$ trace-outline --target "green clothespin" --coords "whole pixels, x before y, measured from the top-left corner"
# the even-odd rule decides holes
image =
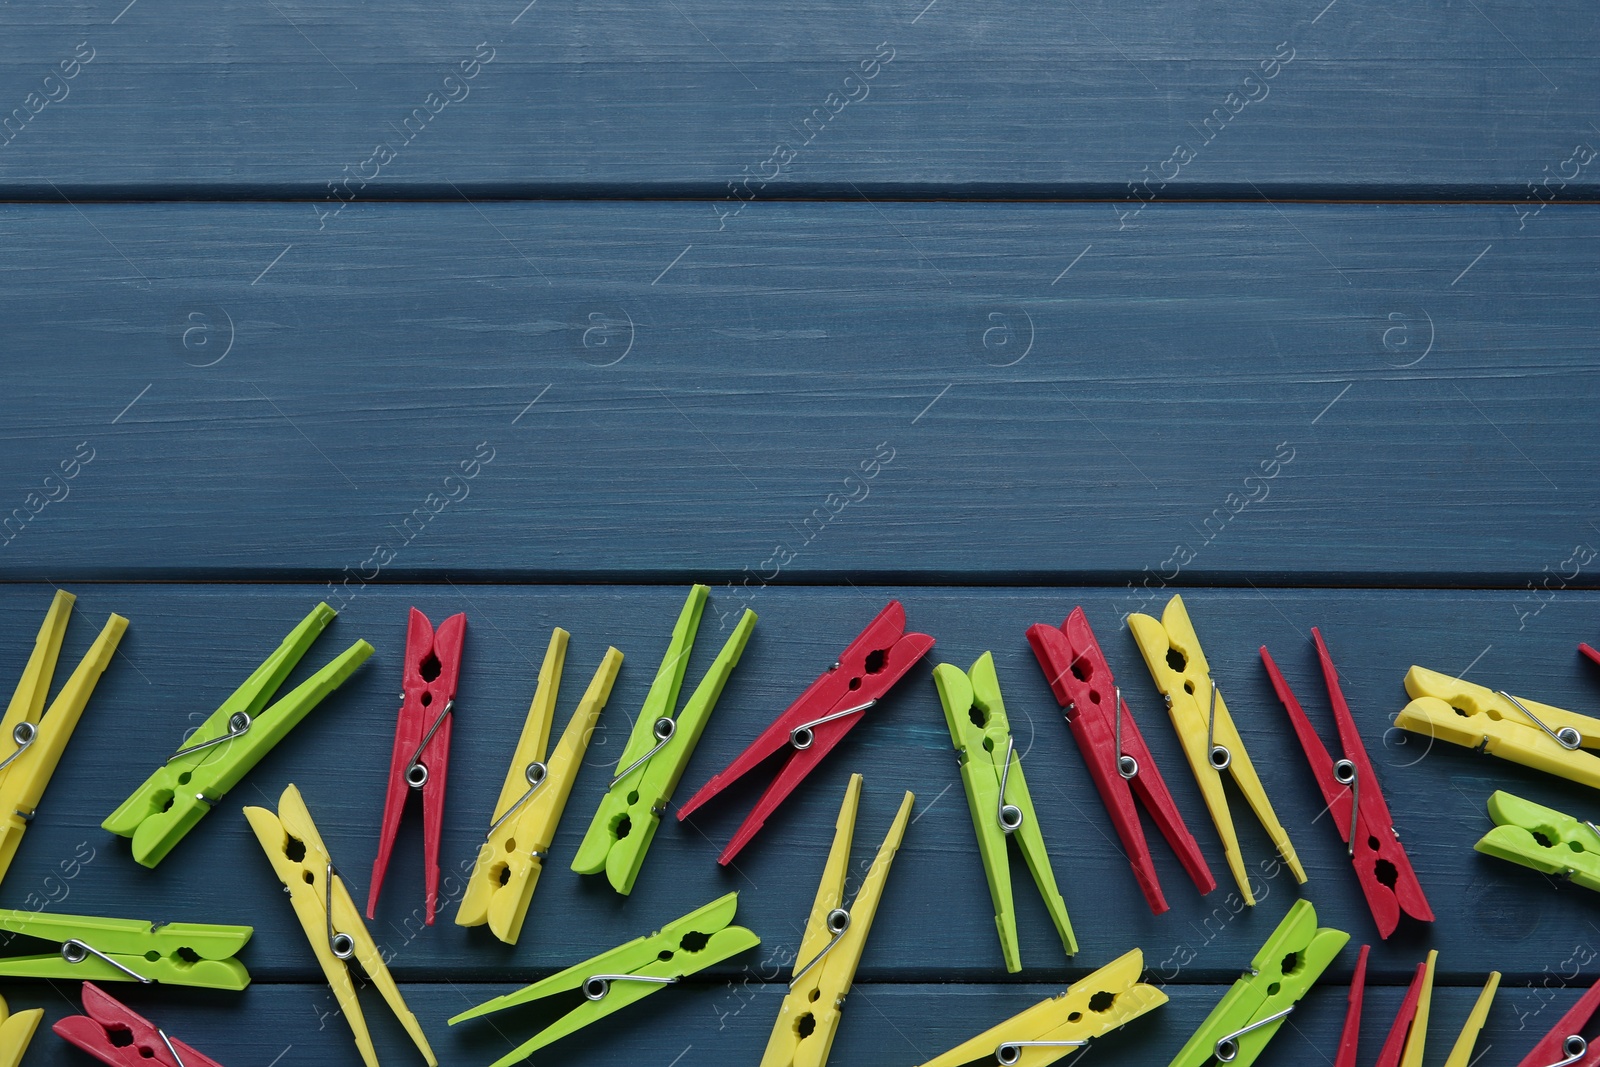
[[[171,923],[52,914],[21,910],[0,910],[0,944],[8,944],[15,935],[57,943],[57,950],[43,955],[0,957],[0,976],[93,981],[132,981],[242,991],[251,981],[243,964],[232,957],[250,938],[254,930],[248,926]]]
[[[611,885],[621,894],[630,893],[650,843],[691,754],[732,671],[738,663],[758,616],[747,608],[727,642],[676,719],[672,717],[709,589],[706,585],[694,585],[674,628],[672,639],[618,763],[616,775],[602,801],[570,867],[581,874],[606,873]]]
[[[179,750],[103,822],[102,828],[130,839],[136,862],[152,869],[257,762],[330,693],[340,686],[373,652],[372,645],[360,640],[269,708],[264,706],[338,612],[322,602],[287,636],[277,650],[186,740]]]
[[[1345,931],[1318,927],[1315,910],[1310,900],[1296,900],[1281,923],[1253,959],[1251,969],[1237,980],[1168,1067],[1200,1067],[1221,1062],[1240,1067],[1252,1065],[1290,1013],[1350,938]]]
[[[1550,875],[1560,876],[1590,890],[1600,890],[1600,827],[1503,791],[1495,791],[1488,800],[1489,813],[1496,826],[1474,845],[1477,851]]]
[[[936,665],[933,674],[952,739],[960,755],[960,769],[995,910],[997,927],[1008,973],[1021,970],[1018,933],[1014,913],[1007,839],[1016,840],[1069,956],[1078,952],[1068,913],[1051,868],[1037,818],[1010,731],[991,654],[986,651],[966,674],[951,664]]]
[[[503,1067],[521,1061],[539,1049],[696,972],[758,945],[761,939],[749,929],[729,925],[737,907],[737,892],[732,892],[682,917],[649,936],[635,939],[513,993],[490,1000],[448,1020],[450,1025],[561,993],[582,992],[586,1000],[550,1026],[495,1062],[494,1067]]]

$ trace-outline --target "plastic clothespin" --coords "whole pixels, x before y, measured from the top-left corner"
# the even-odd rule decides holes
[[[1359,952],[1348,993],[1346,1015],[1333,1067],[1357,1067],[1357,1059],[1366,972],[1370,946],[1363,944]]]
[[[69,1043],[111,1067],[222,1067],[217,1062],[181,1040],[172,1037],[90,982],[84,982],[82,992],[84,1015],[66,1017],[53,1024],[53,1032]]]
[[[1344,754],[1334,762],[1265,646],[1259,652],[1275,689],[1290,717],[1337,830],[1345,843],[1360,885],[1381,936],[1386,939],[1395,931],[1402,913],[1422,922],[1434,922],[1434,915],[1395,828],[1372,765],[1339,684],[1337,671],[1318,628],[1311,629]]]
[[[1437,951],[1433,951],[1418,967],[1377,1062],[1378,1067],[1421,1067],[1428,1022]],[[1369,945],[1362,945],[1350,987],[1347,1012],[1334,1067],[1355,1067]],[[1492,971],[1443,1067],[1468,1067],[1475,1042],[1484,1024],[1501,976]]]
[[[1592,1045],[1580,1035],[1582,1030],[1589,1027],[1600,1008],[1600,981],[1586,991],[1545,1036],[1538,1041],[1524,1058],[1518,1062],[1517,1067],[1596,1067],[1600,1062],[1600,1041]]]
[[[1421,1067],[1430,1012],[1434,973],[1438,952],[1431,949],[1424,963],[1418,964],[1414,976],[1374,1067]]]
[[[724,687],[743,653],[758,617],[747,608],[726,643],[675,719],[673,715],[709,590],[708,586],[694,585],[676,623],[666,652],[617,765],[617,772],[599,806],[570,868],[585,875],[605,872],[611,885],[621,894],[630,894],[662,815]]]
[[[1594,1015],[1600,1010],[1600,982],[1596,982],[1516,1066],[1519,1067],[1593,1067],[1600,1062],[1600,1042],[1592,1046],[1579,1032],[1592,1024]]]
[[[869,867],[853,902],[846,909],[844,901],[852,841],[863,781],[861,774],[852,774],[836,823],[836,832],[798,952],[792,978],[761,1061],[761,1067],[824,1067],[840,1023],[845,999],[848,994],[895,855],[901,843],[915,798],[908,790],[873,863]]]
[[[1600,891],[1600,827],[1504,791],[1495,791],[1488,800],[1488,811],[1496,826],[1474,845],[1477,851],[1547,874],[1559,876],[1587,889]]]
[[[128,619],[112,613],[102,630],[45,713],[45,703],[76,597],[58,589],[39,632],[35,646],[0,724],[0,827],[0,881],[5,874],[86,705],[128,625]]]
[[[1413,665],[1407,673],[1404,685],[1413,698],[1394,720],[1401,728],[1470,748],[1596,788],[1600,788],[1600,757],[1584,749],[1600,747],[1600,720],[1515,696]]]
[[[1222,773],[1228,770],[1298,882],[1307,882],[1307,876],[1285,830],[1276,815],[1216,685],[1181,597],[1174,595],[1168,603],[1159,622],[1146,614],[1131,614],[1127,621],[1156,685],[1166,700],[1169,714],[1223,844],[1226,859],[1247,905],[1255,904],[1223,786]]]
[[[432,925],[436,914],[440,873],[438,863],[453,714],[466,622],[464,613],[448,617],[435,632],[427,616],[413,606],[409,612],[401,707],[398,714],[385,806],[366,911],[367,919],[373,919],[406,801],[412,792],[421,792],[423,809],[425,894],[425,924]]]
[[[276,813],[263,807],[246,807],[243,811],[284,887],[345,1018],[351,1026],[356,1044],[367,1067],[379,1067],[375,1050],[356,992],[350,961],[354,960],[379,992],[431,1067],[438,1067],[436,1059],[414,1014],[408,1009],[325,846],[297,787],[291,783],[283,792]]]
[[[1136,948],[1070,986],[1066,991],[1031,1007],[923,1065],[927,1067],[951,1067],[991,1061],[1010,1067],[1045,1067],[1100,1036],[1122,1026],[1167,1002],[1169,997],[1157,987],[1139,982],[1143,967],[1142,951]]]
[[[565,629],[554,629],[539,675],[536,691],[493,812],[490,827],[470,875],[454,922],[462,926],[488,925],[496,937],[508,944],[516,943],[534,891],[598,717],[607,702],[624,655],[609,647],[552,755],[546,756],[569,636]]]
[[[338,612],[322,602],[290,632],[273,654],[184,741],[180,748],[101,824],[103,829],[131,839],[136,862],[154,868],[183,838],[279,741],[339,686],[373,653],[373,647],[362,639],[269,707],[267,703]]]
[[[1600,665],[1600,649],[1597,649],[1585,642],[1580,642],[1578,648],[1581,654],[1597,665]]]
[[[519,1062],[544,1047],[690,975],[760,944],[758,936],[746,928],[729,925],[735,913],[738,894],[734,891],[664,926],[659,932],[626,943],[515,992],[491,1000],[450,1018],[450,1025],[554,995],[581,991],[586,1001],[497,1061],[492,1067],[502,1067]]]
[[[948,663],[935,666],[933,675],[951,736],[959,755],[958,762],[991,895],[1006,969],[1013,973],[1022,969],[1014,905],[1007,840],[1015,840],[1038,888],[1068,956],[1076,955],[1077,943],[1047,855],[1039,823],[1010,730],[991,654],[986,651],[967,673]]]
[[[762,827],[769,816],[887,692],[935,644],[932,636],[905,632],[905,613],[900,601],[891,601],[809,687],[723,771],[713,777],[677,812],[680,822],[769,757],[787,748],[789,757],[717,860],[727,866]]]
[[[1141,802],[1203,896],[1216,888],[1216,882],[1194,837],[1187,828],[1147,746],[1081,607],[1075,607],[1059,628],[1038,623],[1028,629],[1027,638],[1074,735],[1081,754],[1121,840],[1137,882],[1152,912],[1158,916],[1168,910],[1134,800]]]
[[[1315,910],[1310,901],[1302,899],[1294,902],[1284,919],[1253,959],[1250,971],[1239,978],[1173,1060],[1170,1067],[1200,1067],[1221,1062],[1250,1067],[1297,1004],[1348,941],[1350,935],[1337,929],[1318,928]]]
[[[0,944],[9,944],[14,936],[33,938],[55,943],[58,949],[41,955],[0,957],[0,976],[72,980],[133,981],[239,991],[251,982],[246,968],[232,956],[248,942],[254,930],[248,926],[172,923],[54,914],[20,910],[0,910]]]
[[[18,1067],[44,1014],[44,1009],[30,1009],[14,1013],[10,1011],[4,999],[0,997],[0,1067]]]

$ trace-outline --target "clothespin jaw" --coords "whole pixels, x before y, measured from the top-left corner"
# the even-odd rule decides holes
[[[360,1006],[348,960],[354,959],[376,987],[431,1067],[438,1063],[415,1016],[408,1009],[327,850],[297,787],[291,782],[281,796],[277,812],[261,807],[245,807],[244,812],[285,890],[351,1030],[366,1067],[378,1067],[377,1056]]]
[[[453,715],[466,622],[464,613],[448,617],[435,631],[426,615],[414,607],[410,608],[401,704],[397,719],[385,807],[366,910],[366,918],[373,919],[406,801],[412,792],[421,792],[423,808],[425,898],[425,924],[433,924],[438,900],[439,867],[438,862]]]
[[[1486,1021],[1488,1012],[1496,993],[1501,976],[1500,972],[1494,971],[1489,976],[1465,1023],[1451,1052],[1441,1067],[1470,1067],[1476,1040]]]
[[[1370,946],[1363,943],[1360,950],[1348,992],[1346,1017],[1341,1033],[1340,1041],[1333,1067],[1357,1067],[1357,1056],[1359,1045],[1360,1027],[1366,972]]]
[[[372,645],[360,640],[293,690],[267,708],[270,699],[338,612],[322,602],[292,630],[273,654],[184,741],[183,745],[101,824],[103,829],[132,839],[132,856],[143,866],[154,868],[184,837],[279,741],[339,686],[373,653]]]
[[[4,715],[0,720],[0,881],[5,874],[88,701],[128,626],[128,619],[113,613],[46,713],[45,704],[75,599],[74,595],[58,589],[39,632],[35,646]]]
[[[44,1009],[31,1009],[13,1013],[9,1011],[4,999],[0,997],[0,1067],[18,1067],[44,1015]]]
[[[54,1032],[69,1043],[111,1067],[222,1067],[217,1062],[181,1040],[174,1038],[90,982],[83,982],[82,995],[85,1015],[65,1017],[52,1025]],[[6,1062],[0,1051],[0,1066]]]
[[[1274,811],[1214,681],[1181,597],[1176,595],[1168,603],[1160,621],[1139,613],[1128,615],[1128,623],[1156,685],[1165,697],[1172,722],[1221,838],[1228,863],[1247,905],[1255,904],[1220,775],[1227,769],[1298,882],[1303,883],[1308,879],[1286,832]]]
[[[709,590],[705,585],[693,586],[676,624],[667,651],[617,765],[617,774],[601,803],[572,863],[572,871],[585,874],[605,873],[614,890],[625,895],[630,893],[662,816],[725,685],[743,653],[758,617],[747,608],[710,668],[675,720],[672,716]]]
[[[1259,651],[1277,695],[1285,706],[1340,838],[1346,842],[1356,875],[1381,936],[1386,939],[1395,931],[1402,913],[1422,922],[1433,922],[1434,915],[1397,832],[1372,765],[1339,684],[1337,671],[1318,628],[1312,627],[1312,633],[1345,756],[1334,762],[1265,646]]]
[[[1413,665],[1405,678],[1406,689],[1413,698],[1394,720],[1401,728],[1481,751],[1594,788],[1600,788],[1600,758],[1586,749],[1600,747],[1600,720],[1504,693]]]
[[[248,986],[250,978],[243,964],[232,956],[249,941],[254,929],[248,926],[177,923],[153,923],[149,921],[69,915],[21,910],[0,910],[0,932],[56,943],[57,949],[41,955],[0,957],[0,975],[29,978],[110,981],[133,981],[239,991]],[[0,944],[8,944],[11,938],[0,938]]]
[[[1137,882],[1154,915],[1168,911],[1135,802],[1142,803],[1203,896],[1217,886],[1195,838],[1187,828],[1124,698],[1118,703],[1120,690],[1082,608],[1076,606],[1059,628],[1039,623],[1029,628],[1026,636],[1076,739],[1081,754],[1119,836]]]
[[[956,1067],[979,1062],[996,1062],[1007,1067],[1045,1067],[1099,1037],[1168,1002],[1168,996],[1157,987],[1139,982],[1143,969],[1142,951],[1136,948],[1070,986],[1065,992],[1031,1007],[923,1065],[927,1067]]]
[[[1600,891],[1600,830],[1594,825],[1504,791],[1495,791],[1488,800],[1488,811],[1496,825],[1473,846],[1479,852],[1551,875],[1565,878],[1587,889]]]
[[[1350,935],[1337,929],[1318,928],[1314,906],[1303,898],[1293,904],[1282,922],[1255,956],[1250,971],[1239,978],[1173,1060],[1169,1067],[1200,1067],[1222,1063],[1245,1067],[1254,1063],[1283,1022],[1348,941]]]
[[[624,657],[620,650],[609,648],[561,737],[553,756],[545,757],[569,636],[566,630],[554,629],[539,676],[536,692],[493,813],[490,830],[479,852],[454,922],[462,926],[489,925],[496,938],[515,945],[559,822],[601,710],[605,706]]]
[[[737,892],[730,893],[682,917],[649,936],[640,937],[515,992],[485,1002],[449,1019],[451,1025],[553,995],[582,990],[586,1001],[495,1063],[492,1067],[508,1067],[544,1047],[686,977],[759,944],[759,937],[746,928],[729,925],[737,907]]]
[[[725,866],[750,842],[777,808],[880,699],[935,645],[932,636],[905,632],[905,610],[899,601],[891,601],[820,676],[724,770],[711,778],[677,811],[680,822],[771,756],[787,750],[785,762],[717,860]]]
[[[1435,966],[1438,954],[1436,950],[1431,950],[1424,963],[1418,964],[1412,981],[1374,1067],[1421,1067],[1428,1025]]]
[[[1589,1028],[1595,1015],[1600,1009],[1600,982],[1595,982],[1562,1017],[1546,1035],[1537,1042],[1516,1067],[1554,1067],[1559,1064],[1574,1067],[1596,1067],[1600,1062],[1600,1040],[1589,1042],[1581,1036],[1583,1030]]]
[[[844,1000],[849,991],[895,855],[901,843],[915,797],[909,790],[852,904],[846,909],[844,899],[853,835],[863,780],[860,774],[852,774],[837,821],[835,835],[794,966],[793,980],[778,1013],[760,1067],[825,1067],[842,1015]]]
[[[1066,907],[1056,883],[1006,715],[991,654],[986,651],[967,673],[950,664],[939,664],[932,672],[953,742],[959,754],[958,762],[993,903],[1006,969],[1014,973],[1021,969],[1020,953],[1007,847],[1008,838],[1016,841],[1043,898],[1068,956],[1078,951]]]

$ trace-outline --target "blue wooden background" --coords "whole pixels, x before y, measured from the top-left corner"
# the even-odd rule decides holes
[[[292,913],[238,810],[299,784],[339,864],[363,891],[380,815],[408,607],[469,614],[442,863],[469,864],[521,724],[551,626],[573,631],[558,729],[608,643],[627,654],[518,947],[448,921],[421,929],[420,820],[408,816],[373,931],[445,1065],[489,1063],[548,1019],[538,1011],[447,1029],[447,1016],[645,932],[732,888],[764,945],[535,1058],[601,1064],[756,1063],[767,1040],[850,772],[867,777],[856,854],[871,854],[905,788],[919,795],[831,1062],[918,1064],[1138,945],[1172,1002],[1083,1054],[1105,1064],[1166,1063],[1300,894],[1359,945],[1377,935],[1255,648],[1268,644],[1326,738],[1333,729],[1307,634],[1321,626],[1438,922],[1373,946],[1363,1063],[1374,1054],[1416,962],[1440,949],[1431,1063],[1443,1056],[1488,969],[1505,972],[1479,1062],[1513,1064],[1600,971],[1600,914],[1588,893],[1473,853],[1495,787],[1590,816],[1584,789],[1391,729],[1413,662],[1583,712],[1600,704],[1600,676],[1573,648],[1600,636],[1596,296],[1600,273],[1600,13],[1580,0],[1315,0],[1310,4],[977,6],[962,0],[751,6],[542,2],[223,6],[78,1],[6,6],[0,19],[0,323],[13,386],[0,434],[0,677],[19,673],[54,587],[80,594],[64,665],[112,610],[132,620],[0,891],[0,906],[254,925],[248,991],[113,990],[169,1031],[230,1065],[359,1063]],[[1224,879],[1217,838],[1121,616],[1159,606],[1182,589],[1219,682],[1312,881],[1263,876],[1253,913],[1195,894],[1163,842],[1151,843],[1173,911],[1150,917],[1023,633],[1083,604],[1192,830]],[[659,834],[631,899],[566,870],[693,581],[714,587],[690,676],[696,679],[745,605],[762,617],[678,791],[679,801],[742,749],[892,596],[939,644],[725,871],[714,860],[767,776]],[[343,612],[296,678],[360,636],[378,652],[153,872],[98,824],[320,599]],[[992,650],[1081,952],[1067,961],[1025,875],[1017,888],[1025,970],[1007,976],[930,668]],[[1355,948],[1343,953],[1260,1063],[1331,1062]],[[74,1012],[75,985],[0,983],[11,1006]],[[370,990],[363,1001],[385,1063],[421,1062]],[[27,1067],[87,1062],[42,1030]],[[1246,859],[1271,870],[1267,838],[1243,816]]]

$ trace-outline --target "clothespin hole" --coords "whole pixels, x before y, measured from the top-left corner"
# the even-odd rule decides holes
[[[131,1046],[134,1039],[130,1028],[122,1024],[113,1024],[105,1027],[106,1036],[109,1043],[114,1047],[123,1048]]]
[[[1078,1023],[1082,1018],[1082,1012],[1075,1011],[1069,1014],[1068,1019],[1068,1023]]]
[[[1281,970],[1284,975],[1291,975],[1297,972],[1301,968],[1303,961],[1299,953],[1291,953],[1285,956],[1281,964]]]
[[[852,691],[858,690],[860,688],[862,681],[862,677],[852,677],[849,683],[848,688]]]
[[[1074,676],[1080,681],[1088,681],[1093,673],[1093,666],[1084,656],[1080,656],[1071,662],[1069,669]]]
[[[625,814],[620,816],[613,822],[612,831],[615,838],[619,840],[626,838],[629,834],[631,830],[631,819]]]
[[[821,992],[820,988],[813,988],[808,997],[810,1001],[814,1002],[820,999]]]
[[[1116,995],[1109,991],[1102,990],[1095,993],[1088,1002],[1090,1010],[1100,1014],[1112,1009],[1116,999]]]
[[[308,884],[315,884],[315,873],[309,870],[302,871],[304,880]]]
[[[639,798],[638,792],[636,791],[630,791],[627,797],[627,803],[634,804],[638,802]]]
[[[497,874],[494,876],[499,885],[504,886],[508,884],[510,871],[509,864],[499,864]],[[507,851],[514,851],[513,847]]]
[[[796,1032],[798,1037],[803,1038],[809,1037],[816,1030],[816,1022],[813,1014],[808,1012],[801,1015],[796,1022]]]
[[[975,703],[969,709],[968,715],[971,722],[975,725],[981,728],[987,725],[989,717],[988,711]]]
[[[868,674],[877,674],[885,668],[887,661],[887,650],[876,649],[869,653],[864,662],[865,669]]]
[[[1375,865],[1375,876],[1380,883],[1391,889],[1395,887],[1398,881],[1398,871],[1394,864],[1386,859],[1379,859]]]
[[[687,952],[695,953],[705,950],[710,940],[710,935],[699,931],[691,930],[684,935],[680,942],[680,947]]]
[[[304,860],[306,853],[306,847],[303,841],[287,834],[287,838],[284,849],[286,857],[292,861],[298,863]]]
[[[1191,695],[1195,694],[1195,685],[1190,681],[1185,681],[1183,687],[1185,692]]]
[[[1169,646],[1166,658],[1170,668],[1177,672],[1182,672],[1186,669],[1187,661],[1186,657],[1178,648]]]
[[[180,785],[188,785],[192,777],[191,773],[188,771],[184,771],[179,776],[178,781]]]
[[[1268,987],[1268,992],[1269,996],[1275,996],[1281,991],[1281,983],[1273,982]]]
[[[989,737],[985,737],[982,742],[982,747],[987,751],[992,752],[994,748],[994,744],[993,739]],[[980,722],[978,725],[982,725]]]
[[[663,950],[658,953],[658,961],[667,962],[671,960],[675,953],[671,950]]]
[[[430,651],[428,655],[419,664],[418,671],[423,680],[431,682],[437,678],[441,672],[442,666],[436,654]],[[429,702],[429,697],[425,693],[424,703]]]
[[[431,705],[433,699],[431,692],[424,691],[419,699],[423,707],[427,707]]]

